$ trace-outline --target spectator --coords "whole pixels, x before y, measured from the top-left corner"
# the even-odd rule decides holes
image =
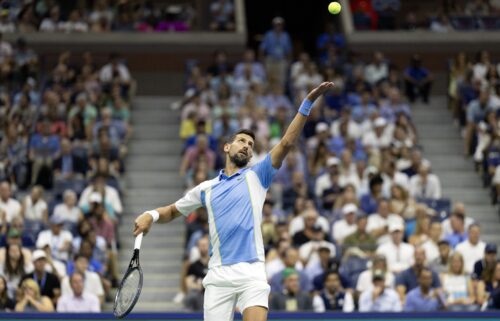
[[[272,20],[273,28],[265,34],[260,47],[261,54],[265,59],[265,64],[266,72],[271,83],[275,83],[281,86],[283,86],[285,82],[286,70],[291,57],[292,46],[290,36],[284,29],[284,19],[280,17],[276,17]]]
[[[414,247],[407,243],[403,242],[403,238],[404,226],[398,223],[396,223],[389,226],[388,230],[391,235],[391,241],[378,246],[376,253],[380,255],[384,255],[387,259],[388,267],[389,271],[394,273],[398,273],[410,267],[414,262],[413,255],[414,257]]]
[[[33,135],[30,144],[29,160],[33,161],[31,183],[34,184],[39,181],[39,174],[43,169],[46,172],[52,171],[53,162],[60,154],[60,137],[51,133],[51,124],[50,120],[45,120],[42,124],[41,132]],[[45,181],[45,185],[49,186],[49,183]]]
[[[46,244],[50,245],[52,256],[56,259],[64,261],[68,261],[71,249],[71,243],[73,238],[70,232],[66,230],[63,230],[63,220],[59,217],[55,216],[51,216],[49,220],[50,229],[42,231],[38,236],[36,243],[37,248],[43,248]]]
[[[435,32],[442,33],[446,33],[451,32],[454,30],[453,26],[450,22],[448,16],[442,13],[440,14],[439,14],[437,18],[432,21],[430,26],[430,30]]]
[[[15,308],[15,301],[11,298],[9,297],[8,293],[7,282],[4,276],[0,275],[0,312],[10,312],[14,310]]]
[[[357,281],[356,290],[357,292],[362,293],[372,288],[373,284],[372,280],[375,271],[379,271],[384,274],[384,282],[386,288],[394,289],[395,285],[395,278],[394,274],[387,269],[387,265],[386,258],[380,255],[375,255],[372,259],[370,268],[362,272],[359,276]]]
[[[98,313],[101,312],[100,304],[99,299],[95,294],[85,291],[85,274],[75,271],[70,278],[70,284],[72,293],[68,293],[62,296],[59,300],[57,306],[57,312],[67,312],[75,313],[94,312]]]
[[[439,244],[438,245],[439,255],[434,261],[430,262],[430,267],[436,272],[440,274],[444,273],[448,271],[449,261],[451,250],[450,243],[446,240],[442,240],[437,243]]]
[[[377,240],[377,244],[380,245],[391,241],[391,237],[388,230],[391,224],[395,224],[404,225],[404,221],[399,215],[390,213],[389,202],[385,199],[381,199],[378,203],[378,210],[374,213],[368,216],[367,231],[373,235]]]
[[[88,217],[88,219],[97,235],[103,237],[106,241],[109,248],[111,248],[115,243],[115,230],[114,225],[105,210],[102,197],[100,193],[95,192],[91,194],[89,201],[90,203],[90,211]]]
[[[353,298],[350,292],[346,292],[342,287],[339,273],[334,271],[328,271],[325,277],[324,286],[324,290],[318,295],[314,296],[313,302],[314,312],[336,311],[349,312],[353,312],[355,307]]]
[[[385,275],[383,271],[377,270],[373,272],[372,280],[373,286],[361,293],[359,300],[359,312],[400,312],[402,309],[400,300],[397,293],[394,289],[385,287]]]
[[[108,63],[102,67],[99,73],[99,79],[103,86],[105,91],[110,91],[112,83],[116,83],[120,85],[122,92],[128,93],[132,81],[130,73],[128,67],[124,63],[119,61],[119,56],[115,53],[110,54]]]
[[[476,0],[472,1],[468,1],[465,7],[465,12],[467,15],[480,16],[486,16],[490,14],[490,8],[488,2],[489,1],[479,0]]]
[[[9,182],[4,181],[0,183],[0,211],[5,213],[5,219],[7,223],[10,223],[14,217],[21,216],[22,208],[20,203],[16,199],[12,198],[11,186]]]
[[[410,267],[399,274],[396,280],[396,288],[400,297],[402,302],[405,302],[405,296],[412,290],[418,286],[418,281],[419,277],[423,270],[427,268],[425,250],[421,247],[417,247],[414,252],[414,264]],[[437,273],[431,270],[432,274],[432,279],[431,288],[441,288],[441,283],[439,277]]]
[[[17,217],[13,219],[5,237],[3,247],[0,247],[0,264],[3,264],[5,262],[6,254],[6,250],[7,246],[12,245],[18,245],[22,247],[21,251],[23,255],[25,265],[29,265],[31,262],[31,250],[27,247],[34,247],[34,243],[31,237],[29,232],[24,232],[24,225],[23,221],[21,217]]]
[[[208,238],[205,236],[198,240],[198,247],[200,255],[198,260],[190,264],[188,269],[187,274],[185,281],[186,282],[187,292],[186,296],[184,300],[184,305],[191,310],[196,311],[202,310],[203,304],[203,297],[204,291],[202,283],[203,278],[206,276],[208,270],[209,252],[209,243]]]
[[[72,10],[70,13],[67,21],[60,24],[59,29],[64,32],[69,33],[74,33],[72,32],[80,33],[84,33],[88,32],[89,28],[88,24],[87,23],[81,16],[79,11],[77,10]]]
[[[196,168],[197,162],[204,160],[207,164],[209,170],[215,170],[215,153],[209,149],[208,143],[206,135],[200,135],[197,137],[196,146],[191,147],[187,149],[183,157],[180,168],[179,172],[181,176],[185,176],[187,172],[192,172]]]
[[[422,247],[424,250],[426,255],[426,259],[429,264],[439,258],[439,242],[441,238],[442,230],[442,225],[440,221],[435,221],[430,223],[429,237],[424,243],[423,241]]]
[[[492,243],[488,243],[485,247],[484,259],[478,261],[474,264],[474,268],[473,272],[471,276],[473,280],[482,280],[487,282],[491,282],[494,272],[497,260],[497,248],[496,244]]]
[[[101,175],[97,174],[93,179],[92,184],[86,187],[81,194],[78,206],[81,208],[90,203],[89,199],[91,194],[96,191],[100,191],[104,196],[104,202],[111,205],[112,210],[116,216],[120,215],[123,210],[122,203],[118,191],[115,187],[111,186],[106,183],[106,176]]]
[[[359,249],[368,256],[371,256],[375,251],[377,246],[376,243],[376,239],[372,235],[368,233],[366,229],[367,225],[368,217],[364,215],[359,215],[357,218],[357,230],[345,238],[343,243],[344,247],[347,251],[351,248],[357,248]]]
[[[270,301],[270,309],[289,312],[304,311],[308,311],[313,310],[312,300],[310,296],[300,290],[299,281],[299,277],[296,270],[292,268],[287,268],[282,272],[283,276],[284,288],[283,292],[272,294]]]
[[[439,179],[437,175],[430,173],[430,165],[425,163],[420,165],[418,175],[413,176],[410,181],[410,195],[415,198],[441,199],[441,184]]]
[[[294,246],[300,246],[312,240],[324,240],[328,237],[325,232],[319,224],[318,219],[319,216],[316,210],[311,209],[303,214],[303,219],[304,225],[303,230],[300,230],[293,235],[293,242]]]
[[[210,12],[212,20],[210,24],[210,29],[213,31],[231,31],[235,29],[234,18],[234,6],[231,0],[214,0],[210,6]]]
[[[460,243],[466,241],[468,237],[468,233],[466,231],[464,221],[465,219],[463,214],[459,212],[455,212],[450,216],[449,220],[449,224],[451,228],[451,233],[444,235],[444,239],[446,239],[450,245],[454,248]]]
[[[11,244],[6,246],[6,252],[5,261],[0,266],[0,274],[6,277],[9,297],[14,298],[18,284],[24,274],[31,272],[33,268],[31,264],[32,263],[26,264],[19,244]]]
[[[19,284],[19,286],[27,279],[32,279],[37,282],[40,290],[40,295],[50,298],[53,304],[56,304],[58,300],[61,293],[60,281],[56,274],[51,273],[46,271],[47,259],[46,253],[42,250],[35,250],[32,256],[32,260],[34,268],[34,271],[23,276]]]
[[[431,270],[425,267],[420,273],[418,280],[419,286],[415,288],[408,293],[404,307],[404,311],[412,312],[423,311],[436,311],[442,308],[445,308],[443,295],[440,290],[437,289],[432,286],[433,278],[433,274]]]
[[[299,171],[295,171],[292,175],[292,186],[291,186],[284,190],[282,197],[282,207],[284,211],[288,212],[293,210],[294,204],[295,199],[300,196],[308,199],[312,197],[312,193],[309,192],[307,184],[305,180],[304,173]]]
[[[60,19],[60,10],[59,6],[55,6],[51,8],[49,16],[45,17],[42,21],[39,27],[39,31],[46,32],[56,32],[61,30],[64,24]]]
[[[30,195],[26,196],[23,202],[21,211],[25,220],[35,222],[46,224],[48,223],[48,207],[47,203],[43,198],[43,187],[37,185],[32,188]]]
[[[391,212],[399,215],[406,220],[413,220],[416,216],[417,203],[402,186],[395,184],[391,188],[391,199],[389,204]]]
[[[55,206],[54,211],[52,215],[61,218],[65,225],[75,226],[82,218],[83,220],[83,215],[81,211],[77,205],[77,198],[76,193],[72,190],[68,189],[63,192],[63,203],[59,204]]]
[[[90,293],[97,296],[101,305],[104,301],[104,290],[99,276],[96,272],[92,272],[88,270],[89,265],[89,261],[87,257],[81,254],[76,254],[74,261],[75,267],[75,271],[84,275],[84,287],[83,291]],[[69,278],[70,277],[66,276],[61,280],[61,292],[63,297],[73,294],[73,290],[70,285]]]
[[[16,27],[14,23],[9,19],[9,10],[3,7],[0,11],[0,33],[13,33],[16,31]]]
[[[484,120],[488,112],[494,110],[493,106],[490,103],[490,96],[489,91],[485,90],[481,90],[478,98],[473,100],[467,105],[466,112],[466,123],[464,142],[464,152],[466,156],[471,155],[472,149],[472,143],[473,137],[479,123]]]
[[[447,273],[443,273],[441,276],[443,288],[446,298],[447,309],[454,311],[469,311],[478,309],[478,307],[474,305],[474,293],[470,276],[464,273],[464,259],[460,253],[457,252],[452,254],[450,258],[449,269]]]
[[[421,66],[421,60],[419,55],[416,54],[411,57],[410,65],[405,72],[405,80],[406,94],[409,100],[413,103],[419,95],[423,101],[426,105],[429,101],[429,96],[432,83],[432,76],[430,72],[425,68]]]
[[[15,312],[50,312],[55,311],[51,300],[46,296],[41,295],[39,286],[37,282],[32,279],[25,279],[21,285],[21,293],[17,303],[15,307]]]
[[[362,195],[360,201],[360,206],[363,211],[368,214],[376,213],[379,201],[383,198],[382,192],[383,180],[379,174],[370,179],[369,183],[370,193]]]
[[[364,73],[365,80],[373,86],[376,85],[384,79],[388,78],[389,74],[389,67],[386,61],[382,52],[378,51],[373,54],[373,59],[371,63],[365,66]]]
[[[444,237],[450,234],[453,234],[454,228],[453,230],[451,222],[452,220],[453,214],[457,213],[464,217],[464,226],[465,232],[469,227],[470,225],[474,223],[474,219],[466,215],[466,211],[464,203],[460,202],[456,202],[453,206],[450,217],[446,218],[442,223],[442,237]],[[462,240],[462,241],[466,239],[466,237]]]
[[[329,157],[326,161],[327,172],[321,175],[316,179],[315,188],[315,197],[319,198],[323,197],[325,191],[333,187],[334,183],[332,179],[335,175],[337,178],[339,174],[339,170],[340,160],[336,157]]]
[[[480,240],[480,234],[481,230],[479,224],[472,224],[468,230],[468,239],[460,243],[456,246],[455,251],[459,253],[463,256],[465,264],[464,266],[465,272],[469,274],[473,272],[474,264],[479,260],[483,260],[486,244]]]
[[[308,292],[311,288],[311,279],[314,283],[318,277],[326,276],[325,274],[332,266],[336,261],[335,257],[337,253],[335,246],[333,244],[326,241],[310,241],[299,248],[300,257],[306,266],[304,270],[300,275],[301,279],[301,289]],[[347,286],[345,280],[343,280],[342,284]]]

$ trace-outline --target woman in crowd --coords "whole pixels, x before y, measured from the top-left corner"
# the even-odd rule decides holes
[[[15,312],[53,312],[54,308],[52,302],[49,297],[41,295],[39,286],[37,282],[32,279],[25,279],[22,283],[20,289],[20,293],[18,302],[15,307]]]

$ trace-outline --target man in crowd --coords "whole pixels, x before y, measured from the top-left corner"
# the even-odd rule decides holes
[[[84,288],[85,288],[84,283],[85,275],[79,271],[75,271],[70,278],[70,284],[72,292],[65,293],[59,300],[57,306],[57,312],[75,313],[94,312],[98,313],[101,312],[100,304],[98,298],[95,294],[85,291]]]
[[[444,298],[442,293],[432,285],[434,277],[434,272],[427,268],[423,268],[420,273],[418,280],[419,286],[415,288],[408,293],[404,307],[404,311],[414,312],[419,311],[421,312],[436,311],[444,307]]]

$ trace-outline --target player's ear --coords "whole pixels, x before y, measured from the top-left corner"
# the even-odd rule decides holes
[[[223,148],[225,153],[228,153],[230,149],[230,145],[229,143],[225,143]]]

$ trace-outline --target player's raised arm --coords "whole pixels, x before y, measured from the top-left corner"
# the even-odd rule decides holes
[[[317,98],[327,91],[333,88],[334,84],[331,82],[323,82],[309,93],[306,98],[302,103],[296,115],[290,124],[281,140],[270,152],[271,156],[272,166],[275,168],[279,168],[287,154],[292,147],[296,142],[300,135],[306,122],[308,116],[312,107],[312,105]]]

